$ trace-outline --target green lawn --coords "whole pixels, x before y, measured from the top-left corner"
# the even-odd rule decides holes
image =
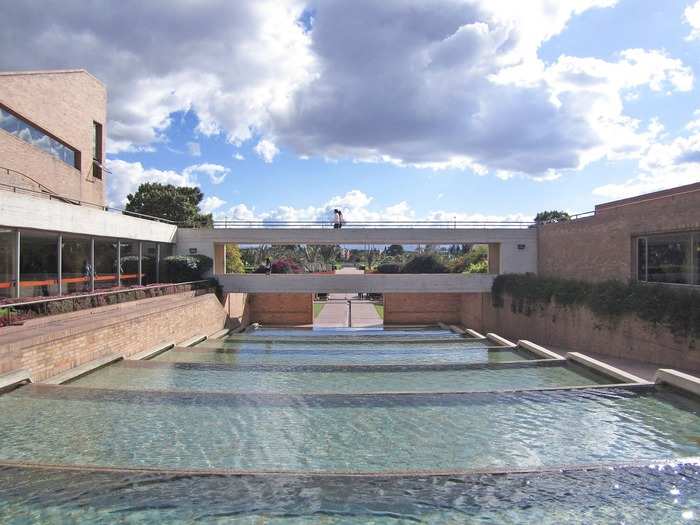
[[[314,307],[314,311],[313,315],[315,319],[320,313],[323,308],[324,308],[325,304],[315,302],[313,306]]]
[[[384,305],[382,304],[374,304],[375,310],[376,308],[377,313],[381,319],[384,319]]]

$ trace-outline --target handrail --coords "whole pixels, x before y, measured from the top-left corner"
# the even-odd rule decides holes
[[[20,193],[24,192],[41,196],[50,199],[54,198],[60,201],[76,205],[93,207],[108,212],[113,212],[145,219],[176,225],[176,221],[141,213],[125,210],[121,208],[105,206],[101,204],[69,198],[54,192],[47,187],[21,172],[7,167],[0,166],[0,170],[5,170],[8,174],[12,173],[16,173],[27,178],[41,187],[46,188],[45,192],[32,189],[0,182],[0,190],[11,191],[14,193]]]
[[[343,228],[369,228],[373,229],[392,228],[425,228],[448,229],[505,228],[522,229],[535,226],[535,222],[515,221],[432,221],[412,220],[410,221],[348,221],[343,223]],[[241,220],[219,219],[213,221],[213,229],[228,228],[334,228],[333,221],[289,221],[267,220]]]
[[[4,304],[0,304],[0,309],[18,308],[45,303],[51,303],[61,301],[109,295],[149,289],[165,288],[186,285],[194,285],[208,282],[208,280],[191,281],[176,283],[171,283],[157,284],[141,286],[137,286],[101,292],[94,292],[81,294],[57,296],[44,299]]]

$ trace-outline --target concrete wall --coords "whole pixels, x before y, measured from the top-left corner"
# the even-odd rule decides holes
[[[494,276],[487,274],[358,274],[278,274],[269,275],[261,274],[226,274],[228,275],[215,275],[225,292],[268,293],[280,292],[335,293],[352,293],[356,292],[377,293],[399,292],[430,293],[486,292],[490,291]]]
[[[10,168],[30,176],[55,192],[68,197],[101,205],[105,204],[106,172],[101,180],[93,176],[92,169],[93,121],[103,124],[103,140],[106,135],[106,121],[107,93],[104,85],[84,70],[68,71],[9,73],[0,73],[0,103],[34,124],[81,152],[80,169],[76,169],[42,150],[27,143],[0,129],[0,167]],[[27,180],[0,170],[0,182],[8,184],[34,186]]]
[[[163,223],[100,210],[95,208],[73,205],[58,201],[0,190],[0,226],[19,228],[27,228],[79,234],[158,242],[173,242],[176,235],[176,226]]]
[[[96,359],[119,353],[128,356],[153,347],[158,344],[171,341],[178,342],[199,334],[209,334],[221,329],[225,325],[226,313],[213,293],[197,296],[189,292],[181,294],[125,303],[27,321],[24,326],[3,328],[0,332],[0,374],[19,369],[28,369],[36,381],[44,380]]]
[[[272,325],[308,325],[313,323],[313,295],[308,293],[267,293],[263,294],[248,294],[249,321]]]
[[[568,222],[538,226],[539,263],[538,269],[539,275],[597,281],[613,278],[625,280],[634,277],[636,255],[633,248],[633,237],[639,235],[666,232],[698,230],[700,226],[700,183],[596,206],[595,216]]]
[[[573,308],[551,305],[542,309],[537,309],[529,316],[523,313],[515,313],[511,308],[512,300],[506,295],[504,308],[493,308],[490,294],[484,294],[475,299],[465,297],[462,308],[462,324],[483,332],[492,331],[510,339],[527,339],[546,346],[585,353],[593,353],[642,361],[687,370],[700,371],[700,342],[674,336],[668,329],[645,322],[634,316],[626,316],[615,322],[597,317],[587,308]]]
[[[250,309],[249,305],[248,294],[242,293],[230,293],[225,295],[224,309],[228,317],[227,327],[232,328],[236,328],[240,326],[245,326],[250,323]]]

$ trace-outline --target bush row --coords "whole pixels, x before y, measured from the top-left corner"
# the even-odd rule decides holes
[[[446,265],[440,258],[433,254],[415,256],[403,264],[391,262],[378,265],[376,269],[377,273],[390,274],[396,274],[400,273],[411,274],[458,273],[487,273],[488,269],[488,262],[485,260],[479,260],[472,263],[466,262],[462,259],[458,260]]]
[[[585,306],[600,318],[615,320],[624,315],[634,315],[645,321],[667,327],[675,335],[693,338],[700,338],[700,291],[682,287],[613,280],[594,283],[568,279],[540,277],[533,274],[504,274],[496,277],[492,287],[492,302],[495,307],[504,307],[506,294],[512,298],[511,309],[515,312],[529,315],[538,308],[542,308],[553,303],[562,306]]]

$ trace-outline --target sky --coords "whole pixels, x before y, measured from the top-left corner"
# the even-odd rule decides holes
[[[85,68],[108,86],[107,198],[112,206],[122,206],[143,181],[199,186],[206,195],[201,207],[217,217],[246,220],[326,220],[331,209],[341,207],[347,220],[529,220],[540,210],[559,209],[573,213],[586,212],[602,202],[700,181],[700,99],[696,76],[700,71],[700,0],[249,0],[94,0],[0,2],[0,71]]]

